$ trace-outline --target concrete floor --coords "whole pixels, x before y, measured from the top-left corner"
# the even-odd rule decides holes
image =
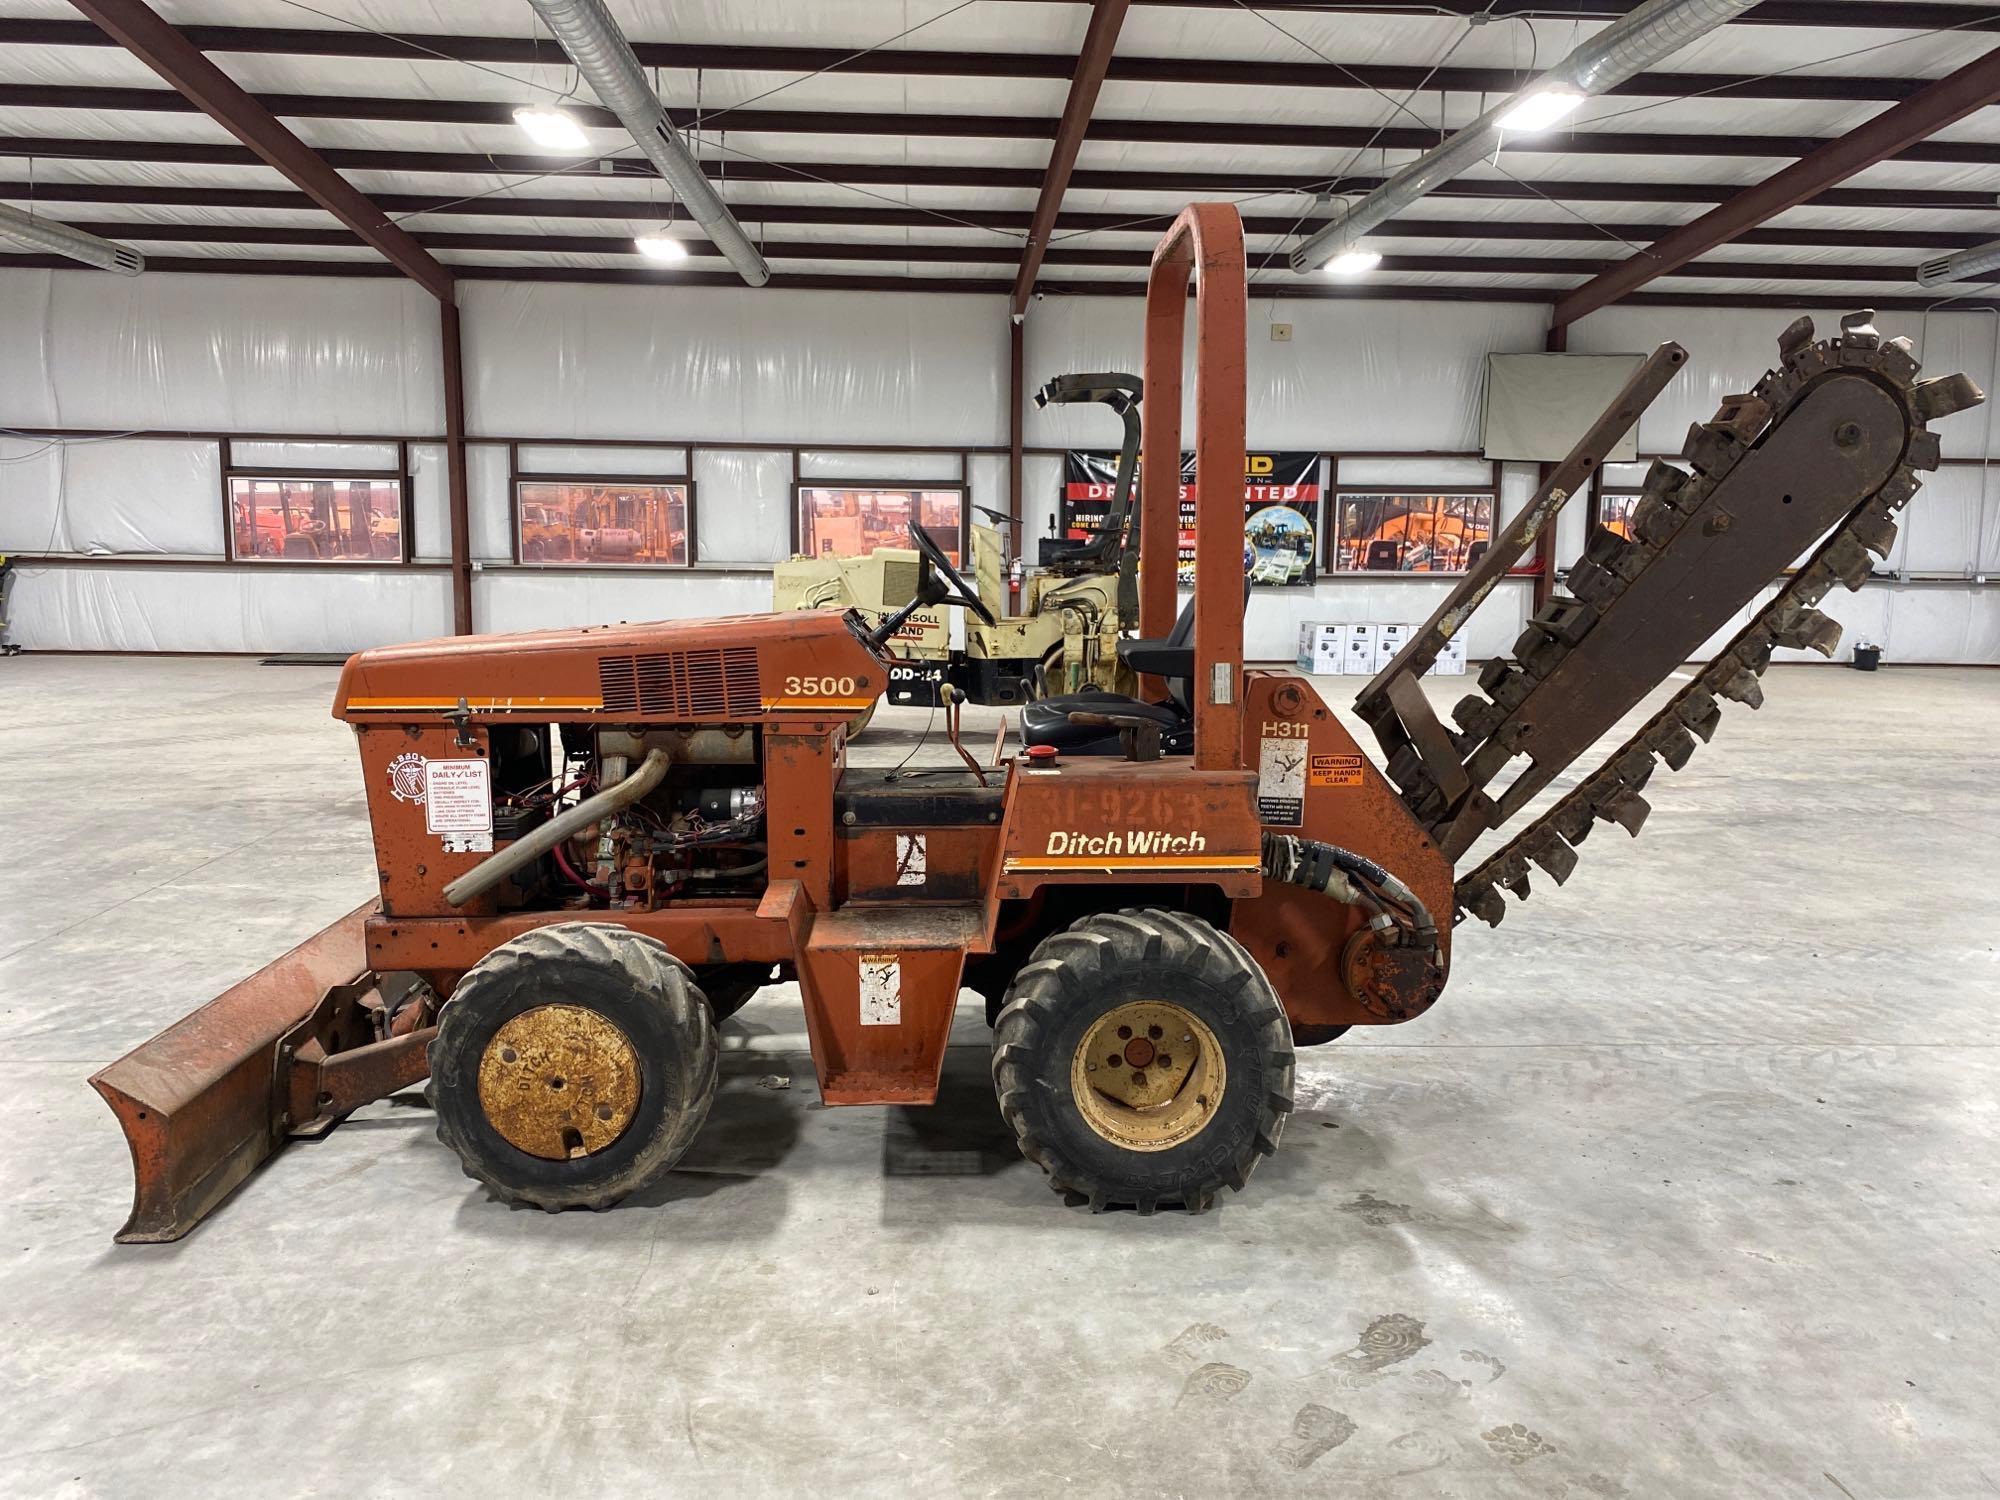
[[[830,1494],[1724,1497],[1950,1497],[2000,1494],[2000,1072],[1995,1011],[2000,673],[1776,668],[1763,712],[1736,710],[1685,773],[1661,776],[1643,841],[1600,829],[1571,885],[1516,909],[1500,930],[1462,929],[1449,993],[1421,1020],[1300,1053],[1298,1108],[1278,1156],[1208,1217],[1068,1211],[1015,1152],[990,1100],[984,1024],[967,1004],[934,1110],[826,1110],[817,1104],[794,996],[770,990],[731,1025],[723,1088],[705,1134],[666,1187],[605,1215],[510,1212],[467,1182],[414,1096],[372,1107],[319,1143],[291,1147],[187,1242],[114,1248],[129,1189],[122,1139],[84,1076],[361,900],[371,888],[365,815],[348,732],[326,716],[333,673],[226,661],[25,657],[0,664],[0,1320],[0,1494],[129,1496]],[[905,753],[911,713],[870,730],[870,753]]]

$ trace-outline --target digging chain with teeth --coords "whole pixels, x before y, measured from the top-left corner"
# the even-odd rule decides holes
[[[1576,600],[1601,612],[1646,570],[1760,437],[1772,435],[1814,383],[1837,373],[1866,372],[1896,394],[1907,425],[1904,448],[1889,476],[1847,513],[1765,607],[1641,729],[1514,839],[1455,883],[1455,907],[1496,926],[1506,913],[1502,889],[1527,898],[1530,862],[1562,884],[1577,865],[1577,850],[1596,820],[1616,823],[1636,837],[1650,809],[1641,794],[1660,761],[1677,771],[1713,733],[1721,717],[1720,698],[1758,708],[1763,697],[1760,679],[1775,647],[1809,648],[1831,657],[1842,628],[1814,606],[1838,583],[1857,590],[1872,572],[1872,557],[1886,558],[1898,531],[1893,517],[1919,489],[1918,472],[1937,468],[1940,445],[1927,422],[1979,403],[1983,395],[1963,374],[1916,383],[1918,368],[1907,339],[1882,340],[1865,312],[1843,318],[1840,338],[1815,341],[1812,320],[1801,317],[1779,337],[1780,366],[1764,375],[1749,397],[1728,397],[1712,421],[1692,428],[1685,453],[1693,474],[1655,461],[1632,519],[1629,540],[1600,527],[1566,581],[1573,600],[1558,600],[1553,619]],[[1479,682],[1490,697],[1468,696],[1454,712],[1466,747],[1488,738],[1537,681],[1544,680],[1577,644],[1542,620],[1523,637],[1514,660],[1489,663]],[[1406,798],[1420,814],[1437,804],[1429,788],[1407,787]]]

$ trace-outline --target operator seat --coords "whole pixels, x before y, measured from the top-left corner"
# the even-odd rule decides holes
[[[1118,656],[1136,672],[1164,677],[1168,690],[1168,702],[1155,704],[1095,687],[1030,702],[1022,710],[1021,731],[1023,746],[1050,745],[1062,753],[1084,755],[1121,755],[1120,731],[1114,727],[1071,723],[1067,717],[1072,711],[1143,717],[1160,725],[1163,754],[1191,754],[1193,749],[1194,599],[1192,592],[1166,637],[1155,639],[1122,639],[1117,645]],[[1244,578],[1244,601],[1247,608],[1252,584]]]

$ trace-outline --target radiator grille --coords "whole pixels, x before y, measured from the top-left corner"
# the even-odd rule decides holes
[[[600,687],[605,713],[632,713],[644,716],[694,721],[754,717],[762,712],[761,689],[757,650],[748,646],[604,657],[599,662]]]

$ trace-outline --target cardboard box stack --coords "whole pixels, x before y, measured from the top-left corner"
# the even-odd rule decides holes
[[[1412,622],[1308,622],[1301,623],[1296,660],[1297,670],[1315,675],[1372,676],[1386,666],[1421,627]],[[1433,675],[1463,675],[1467,668],[1464,640],[1458,637],[1448,643],[1429,672]]]

